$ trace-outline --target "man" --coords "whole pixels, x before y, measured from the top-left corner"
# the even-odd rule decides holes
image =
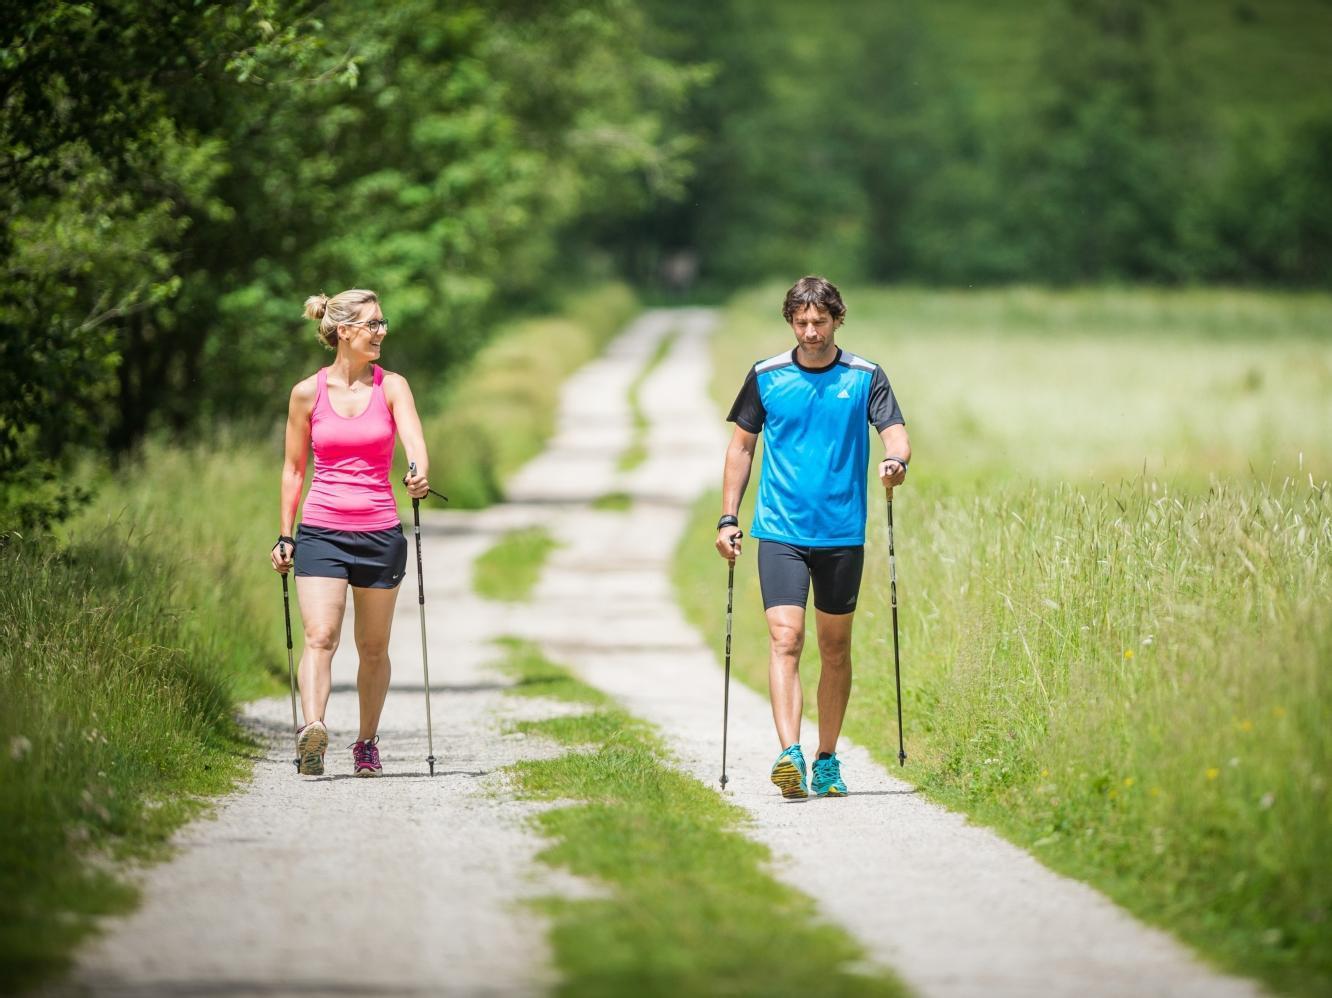
[[[812,582],[821,669],[817,693],[819,742],[811,779],[815,796],[844,796],[847,792],[835,751],[851,688],[851,635],[863,564],[869,446],[867,422],[879,432],[887,456],[878,465],[879,479],[889,488],[902,484],[911,451],[904,421],[885,373],[876,364],[839,349],[834,338],[847,313],[837,287],[820,277],[804,277],[787,292],[782,313],[795,335],[796,347],[752,366],[727,419],[736,425],[725,458],[722,516],[718,522],[716,549],[728,561],[740,554],[738,511],[751,471],[758,435],[766,430],[764,459],[751,534],[759,540],[758,568],[770,639],[770,698],[781,751],[771,771],[771,780],[787,798],[804,799],[810,794],[800,736],[803,699],[798,670],[804,639],[807,595]]]

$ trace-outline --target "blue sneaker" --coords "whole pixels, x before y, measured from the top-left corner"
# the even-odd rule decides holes
[[[790,799],[807,799],[808,793],[806,778],[806,764],[799,743],[790,746],[779,755],[772,768],[770,779],[779,789],[784,797]]]
[[[834,752],[825,759],[816,759],[813,765],[811,785],[811,791],[815,797],[836,797],[848,795],[847,788],[841,777],[839,761]]]

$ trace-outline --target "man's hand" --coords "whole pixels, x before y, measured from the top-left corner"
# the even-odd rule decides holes
[[[741,529],[735,526],[725,526],[718,530],[715,545],[721,557],[729,561],[733,560],[739,555],[741,550],[740,539],[743,535]]]
[[[878,472],[881,483],[887,488],[892,488],[902,484],[906,476],[907,466],[900,458],[888,457],[879,463]]]

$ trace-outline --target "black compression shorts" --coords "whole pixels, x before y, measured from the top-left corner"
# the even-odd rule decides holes
[[[295,574],[299,577],[321,577],[343,579],[355,588],[396,588],[406,572],[407,544],[401,526],[375,531],[347,531],[302,524],[296,529]]]
[[[828,614],[846,614],[855,611],[861,581],[864,557],[864,545],[835,547],[802,547],[774,541],[759,540],[758,569],[765,610],[780,605],[806,606],[809,588],[812,581],[816,609]]]

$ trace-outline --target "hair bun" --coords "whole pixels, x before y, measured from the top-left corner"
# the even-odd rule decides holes
[[[322,320],[326,312],[329,300],[328,296],[323,294],[307,297],[304,308],[304,317],[314,320]]]

